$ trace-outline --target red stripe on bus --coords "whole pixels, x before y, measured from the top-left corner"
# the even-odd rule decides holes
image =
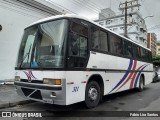
[[[132,76],[134,72],[133,73],[131,72],[127,79],[116,91],[116,92],[128,82]],[[131,70],[135,70],[135,69],[137,65],[137,61],[135,59],[134,62],[133,69]]]
[[[130,84],[130,89],[133,88],[133,84],[136,76],[138,72],[135,72],[132,78],[132,80]],[[139,71],[141,69],[143,65],[141,66],[136,70]]]

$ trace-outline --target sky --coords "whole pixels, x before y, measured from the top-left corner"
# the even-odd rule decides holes
[[[124,2],[126,0],[45,0],[52,3],[64,9],[65,10],[69,11],[71,13],[79,15],[90,19],[94,19],[98,18],[98,15],[101,9],[107,8],[111,8],[112,10],[116,12],[116,14],[120,14],[121,12],[117,9],[119,8],[119,4],[120,2]],[[160,0],[139,0],[140,4],[141,2],[140,12],[143,18],[147,17],[148,16],[152,16],[154,17],[149,17],[145,19],[146,24],[148,29],[148,32],[153,32],[157,34],[157,38],[160,42],[160,9],[159,11],[160,5]],[[126,1],[130,1],[132,0],[128,0]]]

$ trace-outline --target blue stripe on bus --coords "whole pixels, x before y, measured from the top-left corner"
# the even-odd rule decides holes
[[[142,71],[145,70],[143,69],[149,65],[145,65],[140,71],[137,76],[134,84],[134,88],[137,86],[138,80]]]
[[[128,71],[131,70],[133,63],[133,59],[130,59],[130,62],[127,70],[125,74],[121,80],[119,82],[109,93],[116,89],[126,78],[130,72]]]

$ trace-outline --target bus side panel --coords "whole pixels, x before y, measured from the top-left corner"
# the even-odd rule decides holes
[[[145,85],[146,85],[152,82],[153,71],[152,73],[153,69],[153,65],[149,63],[137,61],[136,69],[135,67],[136,72],[130,72],[131,78],[125,85],[126,86],[126,90],[129,89],[131,89],[139,87],[139,83],[141,75],[143,74],[144,76],[145,81]],[[127,81],[126,79],[125,81]]]
[[[139,79],[141,74],[144,73],[145,78],[149,78],[145,80],[146,84],[149,84],[151,81],[152,80],[152,73],[149,72],[143,72],[143,70],[145,71],[150,71],[152,67],[152,64],[148,63],[137,61],[132,59],[127,59],[127,58],[117,57],[117,56],[112,56],[112,55],[102,54],[102,53],[94,53],[94,54],[91,53],[90,56],[86,70],[83,71],[68,71],[66,72],[66,95],[67,95],[66,102],[68,106],[69,104],[71,104],[85,100],[85,89],[86,89],[86,84],[91,77],[93,75],[100,75],[102,78],[104,83],[104,95],[122,91],[135,88],[135,86],[138,87],[139,84]],[[142,70],[142,72],[135,72],[135,70]],[[140,73],[139,77],[138,77],[138,74]],[[142,70],[143,67],[145,68]],[[138,81],[135,83],[135,81]],[[132,83],[132,86],[131,86]]]
[[[102,77],[104,81],[104,93],[105,95],[108,94],[122,91],[138,87],[139,83],[139,79],[141,74],[144,73],[145,78],[147,78],[145,82],[145,84],[147,84],[151,83],[152,79],[152,72],[148,72],[153,70],[152,64],[131,59],[124,58],[115,56],[98,53],[94,54],[91,53],[90,55],[90,59],[87,67],[90,68],[101,70],[102,69],[101,73],[105,72],[106,73],[102,75]],[[147,72],[142,72],[144,71],[149,71]],[[135,71],[139,71],[140,72],[135,72]],[[98,70],[97,73],[98,75]]]
[[[145,85],[150,84],[152,82],[153,78],[153,64],[149,64],[148,62],[149,65],[142,71],[145,71],[140,74],[144,74],[145,80]],[[143,64],[145,64],[144,62]],[[146,72],[147,71],[149,72]],[[138,87],[138,86],[137,85],[137,87]]]
[[[83,83],[83,81],[87,81],[87,77],[88,79],[86,72],[84,71],[66,71],[66,105],[67,105],[79,102],[84,101],[85,95],[85,91],[86,83]]]
[[[66,74],[66,101],[67,105],[83,101],[85,100],[85,94],[86,86],[88,82],[88,80],[90,80],[93,75],[99,75],[103,77],[103,79],[108,79],[107,73],[103,72],[95,71],[67,71]],[[106,89],[108,89],[107,87]],[[109,84],[108,85],[109,87]]]
[[[109,94],[112,93],[116,92],[116,88],[118,88],[120,84],[119,83],[123,77],[126,73],[125,69],[126,71],[130,65],[130,69],[131,69],[133,64],[133,60],[128,59],[120,57],[109,55],[100,53],[92,54],[91,52],[87,68],[95,69],[95,72],[97,68],[98,69],[97,72],[98,74],[98,70],[102,70],[101,73],[105,73],[102,76],[102,77],[104,81],[104,93],[105,95],[109,93]],[[126,86],[124,86],[119,90],[122,91],[128,89],[128,86],[126,89]]]

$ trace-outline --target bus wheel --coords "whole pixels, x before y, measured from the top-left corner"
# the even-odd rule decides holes
[[[100,88],[99,84],[95,81],[92,81],[88,83],[86,88],[85,95],[85,103],[87,108],[92,108],[96,107],[99,103],[101,97]]]
[[[142,76],[140,78],[138,90],[139,92],[143,91],[144,87],[144,80]]]

